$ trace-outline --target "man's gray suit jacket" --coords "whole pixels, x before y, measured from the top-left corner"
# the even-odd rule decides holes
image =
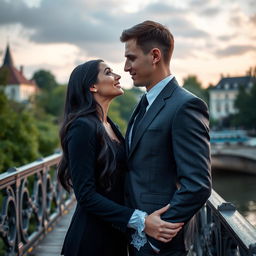
[[[172,241],[166,244],[159,242],[152,238],[148,237],[149,241],[158,248],[168,248],[178,250],[184,250],[189,246],[192,238],[189,230],[193,232],[191,220],[197,211],[204,205],[211,193],[211,189],[209,127],[209,115],[207,105],[200,99],[191,93],[179,86],[174,77],[159,94],[142,119],[138,126],[130,147],[128,144],[128,137],[134,118],[138,111],[138,107],[134,112],[128,125],[126,136],[126,146],[129,170],[127,173],[125,181],[125,201],[127,206],[145,211],[149,214],[167,204],[171,205],[170,209],[162,215],[162,219],[171,222],[186,222],[185,226]]]

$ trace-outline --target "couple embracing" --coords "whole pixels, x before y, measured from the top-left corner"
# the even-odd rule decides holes
[[[60,132],[63,154],[58,170],[58,177],[64,188],[69,191],[73,188],[77,202],[77,206],[63,244],[62,255],[69,256],[127,256],[149,256],[153,255],[168,256],[183,256],[187,254],[193,240],[194,226],[193,217],[210,196],[211,190],[209,133],[209,120],[207,106],[203,101],[179,86],[169,67],[174,45],[173,36],[165,26],[153,21],[146,21],[123,31],[120,39],[125,45],[125,55],[126,59],[124,70],[130,74],[136,87],[145,87],[146,91],[134,111],[129,122],[125,139],[108,116],[108,109],[112,99],[124,93],[119,83],[120,77],[103,60],[92,60],[76,67],[71,74],[68,85],[63,122]]]

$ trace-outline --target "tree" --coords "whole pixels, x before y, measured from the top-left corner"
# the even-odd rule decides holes
[[[134,108],[140,97],[139,97],[142,93],[142,91],[136,88],[132,88],[134,89],[124,90],[125,92],[123,96],[120,96],[115,99],[111,104],[109,112],[109,115],[114,122],[118,124],[119,127],[123,134],[125,133],[129,119],[134,109]]]
[[[125,130],[126,130],[127,123],[120,115],[120,106],[119,102],[115,101],[114,100],[111,104],[108,115],[112,120],[113,122],[117,124],[123,135],[125,134]]]
[[[55,79],[55,77],[50,71],[44,70],[40,70],[36,72],[35,72],[32,78],[33,79],[35,80],[39,88],[43,90],[50,91],[57,87],[58,85],[58,84]]]
[[[189,75],[184,79],[183,80],[183,88],[187,89],[189,91],[205,101],[207,104],[208,102],[208,93],[206,89],[203,89],[200,81],[198,81],[198,79],[196,75]]]
[[[39,151],[41,156],[47,156],[53,153],[59,145],[59,141],[58,132],[59,128],[58,125],[55,124],[49,120],[50,121],[42,120],[44,121],[38,120],[37,119],[36,126],[38,130],[38,135],[39,133],[38,139]]]
[[[256,66],[252,67],[251,67],[246,71],[246,75],[249,76],[256,78]]]
[[[139,96],[139,95],[143,93],[139,90],[138,92],[132,89],[128,90],[124,90],[124,95],[116,98],[115,101],[119,103],[119,108],[120,116],[127,122],[128,122],[134,108],[137,102],[138,102]]]
[[[0,85],[5,85],[7,84],[8,74],[8,69],[6,67],[2,67],[0,71]]]
[[[249,129],[256,129],[256,114],[255,110],[256,106],[256,66],[254,67],[250,67],[246,72],[246,76],[250,76],[253,78],[250,80],[254,83],[250,90],[246,90],[245,88],[246,87],[241,85],[239,88],[239,92],[234,104],[236,109],[238,110],[238,113],[234,115],[233,120],[232,120],[234,125]]]
[[[44,114],[39,118],[35,114],[34,109],[28,108],[23,104],[8,100],[4,93],[0,91],[0,165],[0,173],[5,171],[9,168],[15,166],[19,166],[26,164],[35,160],[39,157],[46,156],[52,154],[59,144],[58,133],[58,125],[54,124],[54,119],[52,116]]]
[[[20,113],[13,112],[12,106],[4,94],[5,93],[0,92],[0,124],[1,122],[0,131],[0,172],[6,171],[10,167],[25,164],[35,160],[39,156],[38,145],[38,132],[36,128],[34,120],[30,113],[24,110]]]
[[[65,97],[66,93],[66,86],[58,86],[56,87],[50,91],[43,91],[38,95],[36,97],[35,101],[36,107],[40,109],[46,113],[54,116],[58,118],[63,115]]]
[[[249,129],[256,129],[256,114],[255,110],[256,106],[256,83],[254,83],[254,84],[250,91],[247,92],[243,86],[240,87],[238,95],[235,101],[235,107],[238,111],[238,113],[234,116],[234,120],[233,121],[234,125],[242,127]]]

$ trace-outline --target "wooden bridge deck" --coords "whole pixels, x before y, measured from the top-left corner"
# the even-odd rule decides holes
[[[46,235],[36,246],[37,247],[28,254],[30,256],[59,256],[60,254],[65,235],[75,209],[75,203],[67,212],[64,216],[62,216],[55,226],[54,226],[52,231],[47,234]]]

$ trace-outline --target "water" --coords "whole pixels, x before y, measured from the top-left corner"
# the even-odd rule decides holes
[[[218,171],[213,171],[213,187],[216,192],[225,200],[231,202],[236,206],[238,211],[251,223],[256,227],[256,176],[249,175],[240,173],[240,174],[232,172]]]

